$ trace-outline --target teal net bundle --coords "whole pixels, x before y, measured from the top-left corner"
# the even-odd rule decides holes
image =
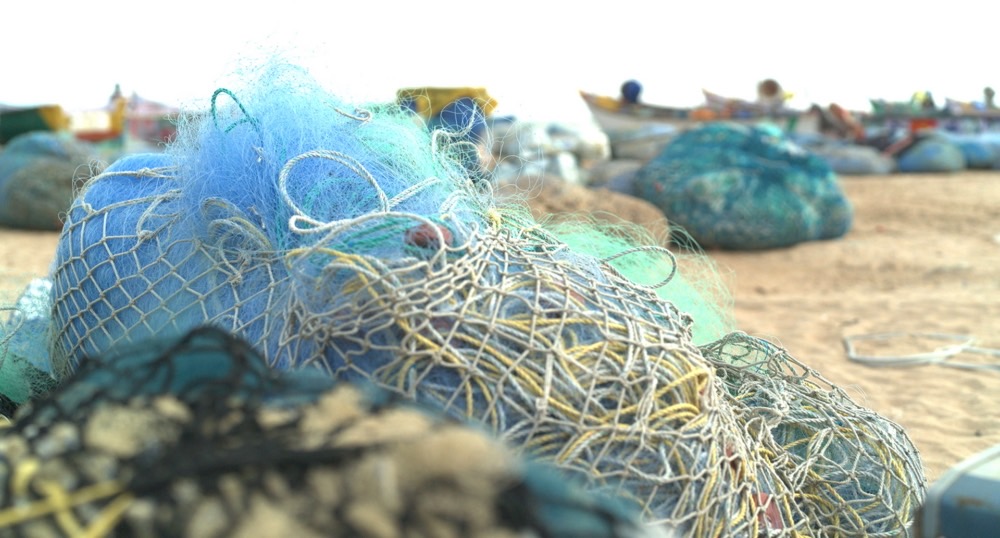
[[[526,536],[617,538],[667,536],[641,526],[636,508],[591,494],[550,466],[518,458],[510,449],[478,429],[369,386],[335,385],[329,377],[306,372],[276,372],[244,342],[213,328],[198,328],[178,338],[155,338],[89,360],[54,392],[20,409],[15,420],[0,433],[0,534],[7,536],[189,536],[428,536],[509,537]]]
[[[14,137],[0,152],[0,226],[29,229],[48,230],[58,230],[62,228],[61,215],[69,208],[74,196],[74,187],[82,183],[94,173],[96,153],[92,147],[62,134],[45,131],[34,131]]]
[[[686,536],[794,536],[806,529],[827,528],[827,510],[850,511],[872,532],[902,536],[912,504],[922,493],[920,480],[890,485],[857,511],[849,487],[832,500],[797,494],[798,474],[811,472],[812,458],[795,459],[788,440],[759,429],[719,374],[720,364],[695,343],[696,320],[655,288],[685,273],[683,261],[658,248],[649,272],[666,276],[645,286],[628,279],[639,271],[619,263],[637,254],[630,249],[615,254],[574,248],[519,209],[496,205],[486,182],[471,180],[445,137],[412,123],[408,112],[392,106],[355,107],[334,98],[296,69],[275,69],[245,89],[216,91],[211,111],[181,126],[179,141],[164,154],[131,156],[117,161],[84,187],[68,212],[52,273],[49,361],[53,377],[60,379],[87,365],[89,360],[154,337],[178,336],[206,324],[244,338],[274,371],[314,371],[340,381],[370,382],[453,415],[481,423],[517,450],[587,477],[589,489],[626,497],[641,507],[647,522],[679,528]],[[908,465],[916,456],[905,440],[886,449],[874,467]],[[824,415],[849,421],[858,408],[831,406]],[[840,476],[825,477],[816,470],[809,484],[836,489]],[[816,426],[820,440],[837,435],[833,419]]]
[[[806,151],[782,135],[764,127],[714,122],[686,131],[675,137],[659,154],[637,171],[635,178],[636,194],[660,208],[671,222],[682,227],[704,248],[757,249],[784,247],[806,241],[841,237],[850,229],[854,212],[829,165],[821,158]]]
[[[45,277],[31,280],[14,304],[0,308],[0,415],[9,416],[19,405],[48,393],[56,384],[57,380],[47,353],[47,347],[51,318],[51,281]]]

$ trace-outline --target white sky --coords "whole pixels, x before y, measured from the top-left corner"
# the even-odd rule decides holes
[[[917,90],[931,90],[940,104],[945,97],[979,101],[986,84],[1000,88],[1000,5],[984,0],[952,0],[948,2],[708,0],[638,2],[625,0],[583,1],[530,0],[390,2],[385,0],[232,2],[174,0],[158,2],[24,0],[0,4],[0,103],[15,105],[57,103],[70,110],[102,107],[117,81],[125,92],[172,104],[195,105],[207,99],[239,62],[249,62],[276,47],[285,50],[333,92],[351,99],[391,99],[399,86],[485,85],[501,105],[497,112],[552,119],[576,119],[589,116],[576,92],[578,88],[616,95],[621,82],[632,77],[643,83],[645,102],[688,107],[702,102],[701,88],[752,100],[758,80],[772,76],[797,95],[796,106],[835,101],[853,108],[867,108],[869,96],[903,101]]]

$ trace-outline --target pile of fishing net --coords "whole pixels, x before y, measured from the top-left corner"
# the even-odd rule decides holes
[[[94,173],[93,165],[96,155],[92,147],[62,134],[45,131],[34,131],[14,137],[0,152],[0,226],[45,230],[58,230],[62,228],[60,217],[69,207],[73,199],[74,186],[82,183]]]
[[[318,372],[275,372],[245,343],[216,329],[202,327],[176,339],[157,338],[89,360],[48,397],[25,406],[0,437],[0,482],[5,493],[0,502],[0,524],[4,535],[35,536],[426,536],[513,537],[526,535],[616,537],[667,536],[641,526],[636,508],[588,493],[550,466],[523,460],[483,431],[373,388],[338,384]]]
[[[593,228],[539,225],[520,205],[498,205],[489,182],[470,178],[445,134],[414,125],[408,112],[395,105],[354,106],[336,99],[296,68],[270,67],[244,90],[217,90],[210,110],[181,126],[179,139],[166,153],[122,158],[86,185],[69,210],[50,279],[47,376],[60,381],[99,357],[153,338],[178,338],[205,324],[244,339],[274,371],[316,372],[340,382],[371,383],[451,415],[483,425],[516,451],[586,477],[589,490],[637,503],[649,524],[675,527],[688,536],[777,536],[849,534],[903,535],[924,490],[919,458],[905,434],[895,425],[862,408],[773,346],[736,332],[719,339],[730,328],[723,313],[715,325],[698,320],[718,315],[707,287],[692,284],[686,258]],[[231,446],[252,442],[237,436]]]
[[[935,134],[945,138],[957,146],[961,151],[964,158],[966,169],[994,169],[1000,162],[1000,135],[994,132],[974,133],[953,133],[942,131]]]
[[[835,173],[841,175],[882,175],[891,173],[896,169],[896,160],[873,147],[843,142],[829,142],[825,141],[816,144],[806,145],[806,149],[824,159]]]
[[[636,193],[659,207],[671,222],[680,225],[703,246],[731,249],[762,249],[788,246],[805,241],[840,237],[850,229],[853,211],[829,165],[821,158],[804,150],[774,130],[763,127],[715,122],[691,129],[677,136],[637,172],[635,178]]]
[[[900,172],[909,173],[918,173],[927,172],[931,173],[954,172],[965,170],[967,166],[965,154],[959,144],[944,135],[932,132],[924,132],[917,135],[910,146],[902,150],[897,156],[897,167]]]

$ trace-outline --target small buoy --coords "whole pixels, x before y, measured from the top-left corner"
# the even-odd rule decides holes
[[[762,527],[769,529],[776,530],[784,529],[784,525],[781,516],[777,503],[771,500],[771,496],[767,493],[758,493],[754,496],[757,503],[758,507],[764,507],[764,511],[757,514],[758,524]]]
[[[405,236],[405,242],[409,245],[421,248],[432,248],[437,249],[443,246],[438,243],[439,239],[443,239],[445,246],[451,246],[453,238],[451,233],[445,226],[424,223],[407,230]]]

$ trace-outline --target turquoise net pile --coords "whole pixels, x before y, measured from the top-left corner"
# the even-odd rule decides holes
[[[357,107],[337,100],[296,68],[269,68],[245,89],[216,91],[210,112],[182,125],[178,142],[167,153],[122,158],[88,183],[70,207],[51,276],[51,319],[46,331],[51,377],[62,380],[95,358],[153,338],[179,337],[206,323],[246,340],[274,371],[314,372],[334,380],[375,384],[453,415],[482,424],[518,451],[587,477],[589,488],[638,503],[648,523],[679,528],[686,536],[796,536],[852,527],[874,535],[902,536],[924,489],[917,455],[905,435],[887,421],[863,428],[859,422],[874,417],[830,387],[791,372],[797,363],[761,341],[735,333],[721,349],[694,337],[698,321],[678,304],[698,304],[692,298],[671,300],[670,283],[677,275],[677,258],[660,249],[646,261],[667,283],[636,284],[618,254],[569,246],[570,233],[538,224],[520,207],[497,206],[486,182],[470,180],[459,155],[449,151],[447,137],[413,124],[406,111],[387,105]],[[892,476],[874,492],[867,480],[845,485],[844,476]],[[846,461],[843,447],[868,456]],[[797,394],[800,398],[775,401],[780,394]]]
[[[714,122],[686,131],[676,137],[653,159],[636,172],[635,183],[636,194],[658,206],[672,223],[681,226],[703,247],[747,250],[784,247],[807,241],[840,237],[850,229],[853,211],[828,163],[820,157],[808,152],[773,130],[763,127]]]

